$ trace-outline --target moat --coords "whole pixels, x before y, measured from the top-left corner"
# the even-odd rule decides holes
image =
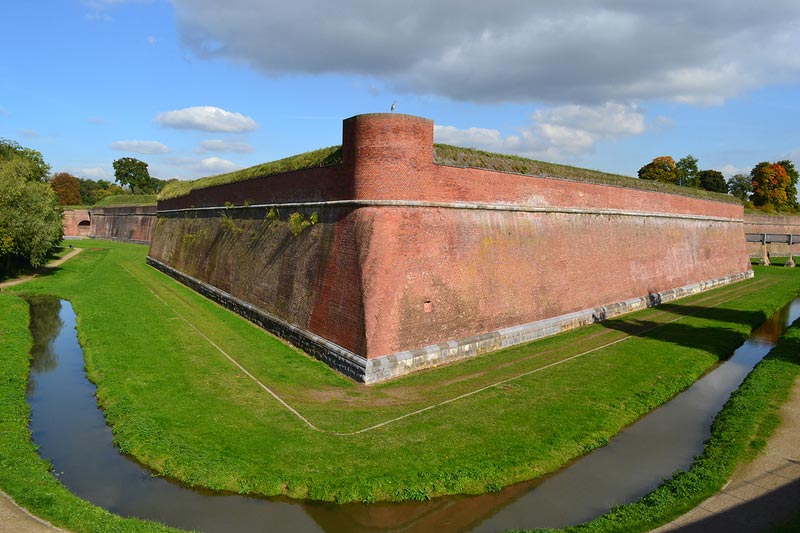
[[[52,297],[31,297],[31,329],[34,339],[28,397],[31,408],[31,433],[41,455],[52,463],[54,474],[75,494],[120,515],[156,520],[173,526],[207,532],[276,530],[371,531],[464,531],[491,531],[512,528],[561,527],[590,519],[615,506],[638,499],[678,469],[686,469],[701,450],[714,416],[756,363],[768,352],[781,332],[800,315],[800,300],[796,300],[768,319],[734,355],[679,396],[622,431],[607,444],[550,476],[505,488],[499,492],[476,496],[446,497],[424,502],[335,505],[331,503],[301,501],[284,498],[256,498],[194,490],[152,475],[150,471],[119,452],[95,399],[95,386],[86,379],[82,351],[75,331],[75,315],[69,302]]]

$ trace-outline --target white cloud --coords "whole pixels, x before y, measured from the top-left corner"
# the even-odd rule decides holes
[[[568,102],[592,104],[660,99],[697,104],[715,104],[750,89],[776,83],[797,81],[800,76],[800,31],[800,2],[789,0],[721,0],[657,2],[606,0],[567,2],[560,0],[505,0],[501,3],[454,0],[385,2],[306,0],[272,4],[265,10],[257,0],[228,0],[223,11],[216,0],[173,0],[183,43],[199,57],[221,57],[251,66],[270,76],[330,73],[371,77],[393,89],[470,101],[536,101],[557,104]]]
[[[18,130],[18,134],[21,136],[31,139],[35,139],[40,137],[40,135],[38,131],[31,129],[20,129],[22,130]]]
[[[551,161],[560,161],[593,151],[598,142],[616,139],[621,137],[639,135],[646,132],[644,114],[636,105],[626,105],[614,103],[607,103],[597,106],[569,105],[540,109],[531,115],[532,123],[519,129],[517,134],[504,137],[499,130],[472,127],[461,131],[451,126],[434,126],[436,142],[478,148],[491,151],[516,154]]]
[[[125,140],[121,141],[116,141],[111,143],[110,147],[115,150],[130,152],[141,154],[149,154],[147,155],[168,153],[171,151],[169,147],[157,141],[129,140]]]
[[[219,173],[230,172],[240,167],[231,161],[217,157],[208,157],[210,158],[205,158],[200,161],[198,167],[204,171],[210,173]]]
[[[217,157],[211,157],[200,159],[178,156],[180,157],[171,157],[162,161],[162,165],[171,169],[162,168],[161,173],[183,176],[187,177],[182,179],[189,179],[217,174],[229,172],[242,167],[231,161]],[[181,169],[178,173],[175,168]]]
[[[199,106],[159,113],[155,118],[156,123],[166,127],[181,129],[190,129],[211,132],[240,133],[253,131],[258,128],[258,124],[251,118],[238,113],[211,106]]]
[[[9,116],[12,114],[7,109],[1,106],[0,107],[0,116]]]
[[[255,151],[255,148],[250,144],[243,142],[233,142],[221,140],[204,140],[195,151],[196,153],[219,152],[248,153]]]
[[[745,169],[737,167],[731,164],[727,164],[722,167],[717,169],[727,178],[729,178],[736,174],[740,174],[749,175],[751,170],[752,169]]]
[[[146,40],[149,45],[154,46],[156,43],[157,45],[157,39],[155,36],[151,35],[147,37]]]
[[[109,180],[112,174],[109,170],[102,167],[73,167],[66,171],[72,174],[81,177],[91,178],[96,180],[101,179]]]
[[[105,125],[109,123],[110,122],[106,119],[101,117],[92,116],[87,118],[87,122],[94,125]]]
[[[109,21],[114,19],[108,14],[108,10],[117,5],[138,3],[143,4],[151,3],[153,0],[82,0],[81,5],[88,9],[86,16],[89,20],[104,21]]]

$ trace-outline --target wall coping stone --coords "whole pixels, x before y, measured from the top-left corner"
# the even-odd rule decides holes
[[[520,204],[470,202],[440,202],[401,200],[337,200],[331,201],[272,203],[233,206],[210,206],[159,210],[157,215],[199,212],[200,211],[223,211],[241,209],[288,208],[321,207],[403,207],[501,211],[539,213],[575,214],[677,219],[743,223],[743,218],[732,218],[680,213],[656,212],[646,212],[612,209],[571,208],[565,207],[535,206]]]

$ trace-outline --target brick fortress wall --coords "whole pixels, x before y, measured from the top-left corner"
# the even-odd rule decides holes
[[[745,233],[772,234],[789,234],[800,235],[800,216],[746,214],[744,217],[744,223]],[[785,243],[771,243],[767,245],[767,249],[771,255],[777,257],[788,256],[790,252],[789,245]],[[754,243],[747,243],[747,248],[749,256],[754,258],[762,256],[761,244],[753,242]],[[797,254],[800,250],[797,245],[793,245],[791,251],[793,255]]]
[[[152,231],[156,217],[157,206],[153,205],[146,206],[123,206],[64,210],[62,217],[64,228],[64,237],[69,238],[76,238],[85,237],[114,240],[144,244],[149,244],[152,239]]]
[[[90,220],[89,211],[84,209],[67,209],[62,212],[62,222],[64,229],[64,238],[76,238],[88,236],[90,231]]]
[[[160,201],[149,262],[285,337],[357,379],[372,382],[525,341],[706,288],[750,276],[740,206],[661,193],[564,180],[435,165],[433,161],[433,122],[422,118],[395,114],[375,114],[350,117],[343,124],[343,163],[200,190],[174,200]],[[320,220],[295,237],[286,221],[295,212]]]

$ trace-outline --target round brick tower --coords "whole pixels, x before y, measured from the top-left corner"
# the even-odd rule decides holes
[[[410,199],[417,189],[415,183],[433,164],[433,121],[422,117],[391,113],[361,114],[343,121],[342,147],[344,164],[352,167],[354,199],[370,200],[385,199]]]

